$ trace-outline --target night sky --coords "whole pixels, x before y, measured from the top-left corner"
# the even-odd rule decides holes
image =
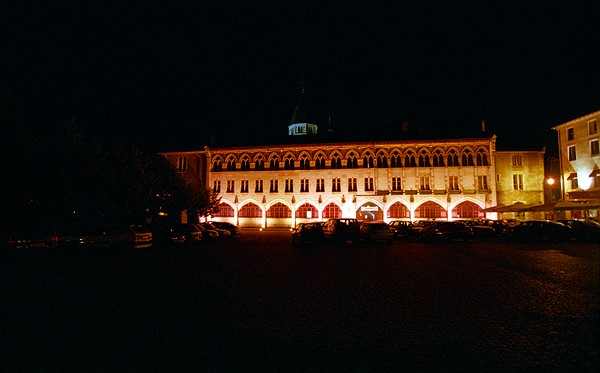
[[[376,2],[282,1],[156,1],[137,2],[123,1],[37,2],[17,1],[3,10],[0,82],[21,101],[28,122],[49,130],[73,118],[83,127],[106,138],[124,137],[151,151],[203,149],[204,145],[218,146],[272,144],[287,141],[287,128],[299,96],[301,80],[306,82],[306,100],[310,121],[327,129],[329,117],[334,131],[350,140],[394,140],[404,120],[433,137],[480,134],[480,122],[486,120],[486,136],[499,135],[498,148],[538,150],[555,140],[549,127],[600,109],[600,6],[583,2],[523,1],[480,2],[415,1],[416,5],[380,5]]]

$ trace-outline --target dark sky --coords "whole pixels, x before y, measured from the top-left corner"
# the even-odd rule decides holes
[[[527,147],[538,150],[552,133],[551,126],[600,109],[600,6],[571,1],[504,1],[491,3],[479,1],[414,1],[415,5],[382,5],[374,1],[240,1],[159,1],[142,2],[118,1],[38,2],[16,1],[3,10],[0,83],[9,88],[22,102],[29,121],[45,128],[60,125],[71,118],[106,137],[124,136],[153,151],[199,149],[209,143],[215,146],[275,143],[286,137],[288,125],[299,95],[299,81],[306,81],[306,100],[312,121],[326,129],[329,116],[336,133],[347,133],[355,139],[394,139],[404,119],[411,128],[424,128],[438,136],[477,130],[485,118],[489,134],[499,134],[499,147]]]

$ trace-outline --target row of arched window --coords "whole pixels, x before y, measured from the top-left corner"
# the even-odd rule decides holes
[[[469,201],[465,201],[456,206],[452,211],[452,218],[483,218],[485,214],[481,211],[481,207],[474,203]],[[415,210],[415,218],[447,218],[447,211],[440,205],[431,201],[424,203]],[[266,213],[266,218],[290,218],[292,214],[290,208],[279,202],[269,208]],[[406,206],[396,201],[388,210],[387,217],[399,219],[406,218],[410,218],[410,212]],[[239,212],[239,217],[256,218],[262,218],[262,211],[259,206],[253,203],[248,203],[241,208]],[[313,218],[318,218],[318,212],[315,206],[306,202],[295,211],[295,218],[305,218],[309,216]],[[342,213],[341,209],[332,202],[323,209],[323,218],[336,218],[341,217]],[[225,203],[220,203],[219,210],[213,217],[234,217],[234,211],[232,207]]]
[[[470,150],[466,150],[459,154],[456,150],[452,149],[445,154],[438,150],[431,153],[423,151],[417,154],[410,150],[403,154],[395,151],[388,155],[381,154],[375,157],[368,152],[364,156],[360,165],[359,158],[353,151],[345,158],[345,168],[390,168],[413,167],[443,167],[466,166],[489,166],[488,154],[484,149],[480,149],[474,154]],[[286,170],[326,169],[339,169],[344,168],[341,155],[335,153],[327,160],[323,153],[318,153],[315,157],[311,167],[311,160],[305,155],[301,156],[299,160],[290,155],[286,156],[282,163],[278,157],[273,157],[267,162],[261,154],[254,159],[254,170],[278,170],[282,168]],[[216,157],[213,161],[213,171],[234,171],[238,170],[246,171],[251,169],[250,157],[246,156],[239,161],[241,167],[237,167],[237,162],[233,157],[229,157],[224,168],[222,158]]]

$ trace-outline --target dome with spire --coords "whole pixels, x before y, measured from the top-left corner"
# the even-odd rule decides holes
[[[296,136],[317,135],[318,126],[316,124],[312,124],[308,122],[306,110],[304,102],[305,83],[301,83],[301,91],[299,99],[291,119],[290,124],[288,127],[288,134],[291,136]]]

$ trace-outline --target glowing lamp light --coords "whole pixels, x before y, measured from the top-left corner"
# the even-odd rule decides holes
[[[547,184],[551,186],[555,184],[555,179],[551,177],[547,179]]]

